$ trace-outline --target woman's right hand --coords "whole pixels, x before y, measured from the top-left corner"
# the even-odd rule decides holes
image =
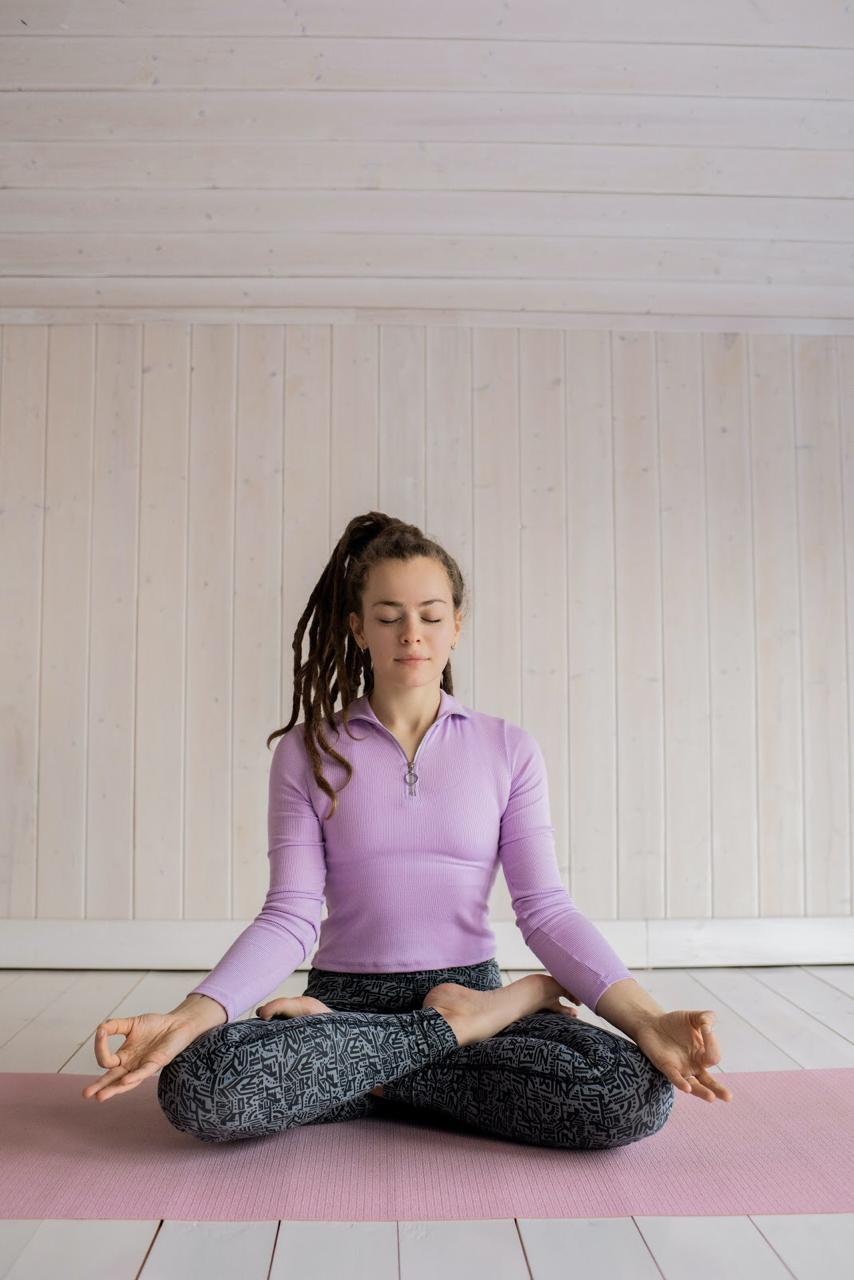
[[[107,1019],[98,1025],[95,1035],[95,1056],[101,1066],[109,1068],[100,1078],[85,1087],[81,1096],[85,1099],[95,1097],[101,1103],[115,1094],[125,1093],[169,1063],[207,1029],[189,1017],[175,1014],[146,1013],[127,1018]],[[108,1036],[125,1036],[124,1043],[113,1053],[108,1043]]]

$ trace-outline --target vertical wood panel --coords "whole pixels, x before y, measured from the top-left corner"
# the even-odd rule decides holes
[[[663,852],[663,751],[660,552],[656,398],[653,336],[648,334],[616,333],[613,338],[613,384],[616,564],[617,737],[619,864],[619,915],[634,917],[661,917],[666,894]]]
[[[266,739],[279,712],[279,679],[281,644],[281,523],[283,398],[284,388],[284,331],[281,325],[243,325],[238,331],[237,455],[234,603],[234,680],[230,691],[233,728],[233,871],[232,914],[242,920],[257,914],[268,887],[269,867],[262,853],[267,848],[267,799],[270,758],[275,742],[267,750]]]
[[[185,657],[187,569],[190,330],[188,325],[151,324],[143,328],[139,535],[139,582],[136,679],[135,824],[134,902],[136,919],[181,919],[183,858]]]
[[[751,916],[758,913],[756,780],[755,641],[749,438],[745,334],[703,334],[705,439],[709,558],[712,798],[713,818],[710,916]]]
[[[471,329],[459,326],[429,326],[426,331],[426,448],[427,534],[437,539],[456,560],[465,583],[468,599],[463,601],[464,615],[459,643],[451,656],[454,693],[465,705],[472,705],[474,640],[473,521],[472,467],[471,363]]]
[[[84,891],[85,916],[98,918],[133,918],[134,806],[138,567],[141,335],[139,326],[107,324],[97,326],[89,648],[88,749]],[[40,870],[48,900],[39,913],[58,916],[77,914],[70,905],[79,897],[79,886],[67,885],[63,898],[63,877],[54,878],[50,860]]]
[[[759,915],[796,916],[804,912],[802,719],[800,689],[801,648],[796,475],[793,413],[791,343],[788,337],[757,334],[748,337],[755,579],[758,772],[757,796]]]
[[[664,915],[674,918],[705,917],[710,899],[711,798],[710,793],[708,603],[703,437],[701,340],[699,334],[656,334],[659,417],[660,520],[661,524],[664,772],[664,851],[667,893]]]
[[[328,543],[331,550],[354,515],[378,508],[379,392],[379,332],[376,325],[341,325],[332,328],[331,409],[331,457]]]
[[[808,914],[844,915],[852,910],[849,811],[852,772],[847,719],[847,689],[845,665],[845,601],[840,440],[837,395],[837,374],[832,337],[796,337],[794,347],[796,440],[801,539],[800,545],[803,612],[804,786],[806,823],[804,841]]]
[[[186,734],[185,749],[184,917],[190,919],[227,918],[231,915],[232,801],[233,772],[231,691],[233,676],[233,644],[236,328],[230,324],[192,327],[187,607]]]
[[[573,897],[600,920],[618,915],[616,793],[615,594],[611,343],[607,332],[566,332],[568,607],[568,673],[570,838],[569,887]]]
[[[329,325],[293,325],[286,328],[283,523],[281,655],[282,719],[274,728],[278,729],[291,718],[294,656],[292,642],[301,615],[331,553],[330,538],[338,539],[341,530],[330,533],[330,498],[332,469],[330,388],[331,380],[332,334]],[[308,655],[309,639],[307,631],[303,639],[301,661]],[[278,739],[270,746],[271,755]]]
[[[32,672],[41,674],[38,712],[38,852],[31,869],[39,889],[35,916],[86,916],[85,892],[87,833],[87,712],[90,672],[90,571],[92,511],[95,326],[76,325],[51,328],[44,349],[41,330],[31,331],[28,345],[38,344],[36,404],[42,403],[42,385],[47,384],[47,433],[45,457],[43,559],[32,579],[33,589],[41,594],[41,633],[28,653]],[[31,354],[19,348],[15,357],[19,374],[33,369]],[[126,874],[131,848],[126,840],[116,861],[118,875]],[[41,447],[41,426],[32,432],[31,448]],[[127,898],[122,895],[118,915],[127,915]]]
[[[520,330],[520,458],[522,673],[522,716],[526,728],[535,735],[546,757],[552,822],[559,865],[566,875],[569,857],[568,821],[567,660],[567,564],[566,539],[564,359],[563,333],[559,330]]]
[[[837,356],[838,392],[839,393],[843,515],[843,552],[845,571],[846,636],[846,692],[847,736],[849,760],[854,762],[854,338],[838,337],[834,340]],[[851,782],[849,772],[849,840],[850,858],[849,877],[854,883],[854,786]]]
[[[426,335],[423,326],[385,325],[380,330],[379,500],[381,510],[423,527],[426,521],[425,388]]]
[[[0,695],[3,709],[0,846],[0,893],[4,914],[28,917],[38,914],[37,856],[41,802],[39,798],[39,681],[42,575],[46,441],[46,369],[49,334],[44,326],[6,326],[3,335],[0,393],[0,571],[2,575],[5,621],[0,630]]]
[[[475,694],[478,706],[489,707],[491,713],[519,722],[522,714],[521,648],[520,498],[519,494],[518,331],[480,328],[473,331],[472,392],[473,396],[474,584],[477,615],[474,638]]]

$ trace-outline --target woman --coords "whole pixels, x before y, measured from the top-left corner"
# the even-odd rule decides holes
[[[104,1022],[95,1037],[99,1063],[113,1068],[83,1096],[121,1092],[160,1068],[157,1096],[170,1124],[203,1140],[219,1142],[267,1135],[296,1125],[343,1120],[402,1105],[466,1129],[536,1145],[591,1149],[625,1145],[659,1131],[672,1110],[675,1086],[710,1100],[732,1096],[707,1070],[719,1060],[710,1010],[666,1013],[641,988],[595,926],[578,911],[560,880],[555,854],[543,756],[533,736],[506,720],[465,707],[454,697],[449,657],[462,631],[464,584],[455,559],[416,527],[374,511],[351,520],[309,599],[294,638],[294,695],[290,722],[267,739],[280,738],[271,762],[268,815],[270,886],[263,909],[210,973],[171,1014]],[[500,864],[506,878],[518,926],[531,949],[550,971],[502,986],[486,904]],[[233,1020],[296,969],[319,940],[303,996],[268,1001],[255,1019]],[[632,1040],[580,1021],[559,1000],[571,990]],[[109,1033],[128,1037],[117,1056],[106,1047]],[[311,617],[308,659],[302,663],[303,638]]]

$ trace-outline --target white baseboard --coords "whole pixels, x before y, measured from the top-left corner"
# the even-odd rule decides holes
[[[854,963],[854,916],[743,918],[594,922],[628,968],[681,968]],[[249,921],[15,919],[0,920],[0,969],[211,970]],[[543,965],[525,943],[515,922],[493,922],[498,964],[505,969],[543,969]],[[309,970],[316,948],[298,968]]]

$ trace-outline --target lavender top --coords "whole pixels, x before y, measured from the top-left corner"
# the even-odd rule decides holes
[[[328,742],[353,765],[353,776],[337,799],[337,813],[327,821],[331,801],[316,784],[305,747],[302,721],[278,740],[271,761],[268,798],[269,890],[259,915],[237,938],[209,975],[194,990],[220,1001],[230,1022],[268,995],[319,946],[311,961],[317,969],[353,972],[415,971],[478,963],[495,955],[496,940],[488,919],[488,898],[500,865],[506,879],[517,924],[528,947],[560,984],[593,1009],[611,983],[633,977],[598,929],[578,910],[560,879],[550,815],[545,761],[535,738],[521,726],[467,707],[441,689],[439,713],[418,745],[412,773],[402,745],[376,716],[365,694],[350,703],[348,718],[355,741],[341,728],[342,710],[334,712],[335,729],[324,726]],[[345,768],[321,752],[324,775],[337,792],[346,779]],[[324,896],[329,914],[320,923]]]

